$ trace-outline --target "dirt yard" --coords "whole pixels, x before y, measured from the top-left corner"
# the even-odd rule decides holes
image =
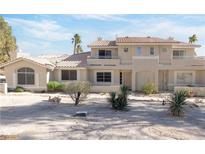
[[[11,93],[6,96],[0,95],[0,135],[3,138],[7,138],[4,136],[13,136],[17,139],[205,139],[205,99],[199,99],[197,98],[189,99],[189,105],[186,106],[186,113],[184,117],[177,118],[170,115],[168,109],[168,104],[163,106],[161,100],[167,95],[151,96],[153,97],[140,95],[135,96],[133,95],[129,97],[129,111],[115,111],[111,109],[106,99],[107,95],[93,94],[89,95],[89,99],[78,106],[73,106],[71,99],[62,95],[62,103],[58,105],[48,102],[48,97],[54,95],[44,94],[37,94],[27,93],[19,94]],[[78,111],[88,111],[88,117],[72,117]],[[191,105],[197,100],[198,107]]]

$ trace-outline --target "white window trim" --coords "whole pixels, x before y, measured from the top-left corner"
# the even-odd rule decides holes
[[[79,73],[80,75],[79,71],[80,70],[74,69],[59,69],[59,82],[72,82],[79,81]],[[62,71],[64,70],[69,70],[67,71],[76,70],[77,72],[77,80],[62,80]]]
[[[196,72],[194,71],[175,71],[174,74],[174,85],[178,85],[179,85],[179,84],[177,84],[177,73],[192,73],[192,84],[195,84],[196,74]],[[180,86],[181,85],[183,84],[180,84]],[[185,85],[186,85],[186,84],[185,83]]]
[[[142,56],[142,48],[141,46],[137,46],[135,49],[135,56]],[[139,47],[141,50],[140,51],[140,55],[138,55],[138,51],[137,50]]]
[[[14,82],[16,83],[15,86],[28,87],[35,87],[36,85],[39,81],[36,80],[37,76],[36,78],[37,73],[36,73],[35,69],[31,68],[33,67],[27,67],[30,68],[35,71],[32,73],[26,73],[29,74],[33,74],[34,76],[34,84],[19,84],[18,81],[18,72],[19,74],[18,70],[24,67],[18,67],[15,72],[15,76],[14,74],[16,80]]]
[[[95,84],[104,85],[113,85],[114,79],[114,71],[108,70],[95,70],[94,73],[94,78],[95,82],[94,80]],[[97,82],[97,72],[111,72],[111,82]]]

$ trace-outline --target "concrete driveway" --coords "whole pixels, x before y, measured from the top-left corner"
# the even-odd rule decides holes
[[[170,115],[168,111],[168,105],[163,106],[160,101],[161,99],[157,97],[153,98],[147,97],[130,97],[129,106],[129,111],[125,111],[121,112],[112,110],[107,102],[105,95],[91,94],[88,100],[77,107],[73,105],[72,101],[66,96],[62,96],[62,103],[58,105],[53,104],[47,101],[48,95],[31,94],[10,94],[7,96],[0,96],[0,135],[16,135],[18,139],[205,139],[205,102],[200,102],[199,107],[187,106],[186,109],[186,113],[185,117],[177,118]],[[85,118],[81,117],[73,117],[72,115],[78,111],[88,111],[89,115]]]

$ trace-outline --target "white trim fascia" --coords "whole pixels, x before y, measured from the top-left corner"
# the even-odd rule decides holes
[[[133,59],[159,59],[159,56],[133,56]]]
[[[55,67],[54,70],[56,69],[57,70],[74,70],[87,69],[87,65],[86,67]]]
[[[89,48],[94,49],[99,49],[97,48],[101,49],[106,48],[107,49],[111,49],[109,48],[115,49],[119,47],[117,46],[88,46]]]
[[[53,70],[55,67],[56,66],[48,66],[48,64],[43,65],[45,64],[41,64],[30,59],[25,58],[21,57],[19,58],[18,58],[8,62],[1,65],[0,64],[0,68],[3,68],[4,67],[12,64],[18,62],[22,60],[33,63],[34,64],[38,65],[45,68]]]

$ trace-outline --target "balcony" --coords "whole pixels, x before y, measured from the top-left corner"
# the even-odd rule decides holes
[[[175,66],[180,66],[178,67],[182,66],[187,67],[193,67],[191,68],[196,67],[204,67],[205,65],[205,57],[198,57],[194,56],[196,57],[184,56],[173,56],[172,65]]]
[[[132,59],[132,64],[133,70],[138,71],[153,70],[154,70],[158,69],[159,63],[159,56],[134,56]]]
[[[90,66],[116,66],[120,64],[120,60],[119,57],[115,56],[91,56],[89,57],[88,57],[87,61]]]

